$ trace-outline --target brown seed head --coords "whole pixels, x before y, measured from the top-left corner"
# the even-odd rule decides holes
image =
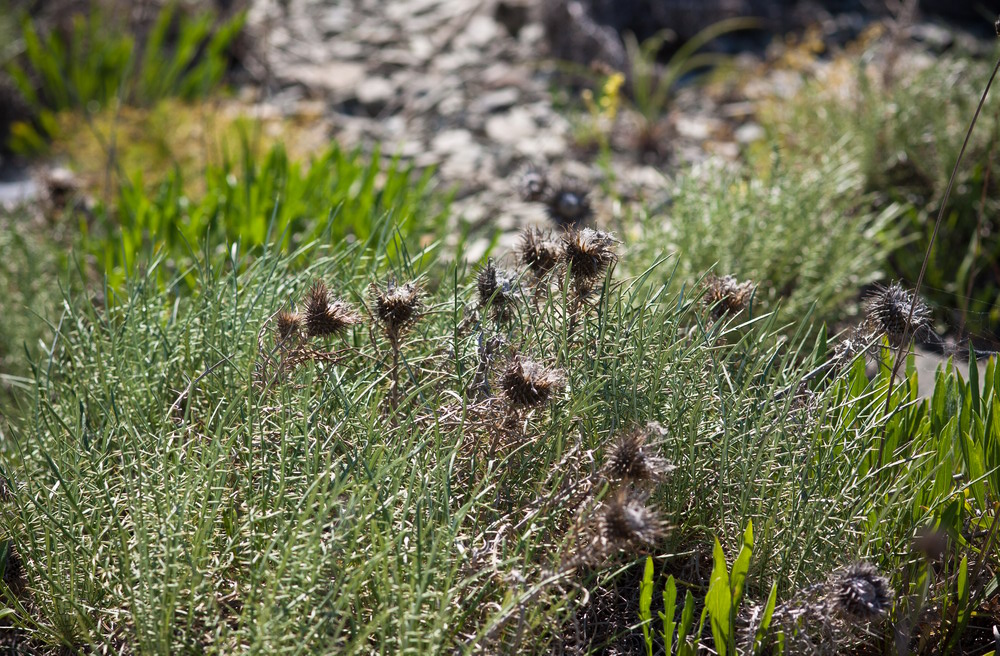
[[[727,316],[735,316],[746,308],[752,295],[754,285],[752,281],[739,282],[734,276],[728,275],[721,277],[710,274],[704,280],[703,285],[705,292],[702,298],[703,306],[711,309],[713,318],[717,320]]]
[[[665,535],[665,526],[656,511],[646,506],[643,499],[622,488],[609,501],[605,502],[598,520],[600,535],[609,545],[623,547],[645,545],[653,545]]]
[[[361,322],[361,317],[345,302],[338,300],[332,300],[329,290],[322,281],[316,281],[307,294],[305,301],[305,314],[304,321],[308,337],[327,336],[341,333],[349,327]]]
[[[569,267],[574,278],[579,282],[593,282],[600,278],[611,264],[618,258],[614,248],[617,241],[613,235],[609,233],[589,228],[579,230],[573,229],[566,232],[563,236],[563,258]]]
[[[421,299],[421,291],[419,285],[412,281],[399,286],[394,280],[389,280],[384,289],[372,284],[370,288],[370,294],[374,307],[375,318],[384,328],[389,335],[397,335],[420,318],[423,306]]]
[[[477,287],[480,310],[489,307],[493,320],[499,324],[505,324],[510,322],[514,316],[516,307],[517,287],[514,276],[503,270],[498,269],[492,259],[488,259],[486,264],[480,271],[477,277]]]
[[[542,277],[554,268],[562,258],[562,245],[552,237],[551,233],[533,227],[522,230],[520,243],[518,248],[521,261],[536,277]]]
[[[930,324],[930,311],[920,298],[915,296],[898,283],[894,283],[888,287],[879,287],[865,300],[865,313],[869,322],[879,333],[887,336],[891,345],[898,348],[906,332],[908,338],[917,335],[920,331],[928,328]],[[912,330],[906,331],[907,324],[912,311]]]
[[[500,378],[499,386],[510,403],[516,407],[533,407],[546,403],[557,390],[561,389],[564,383],[563,377],[560,371],[547,368],[541,364],[515,355],[509,362]]]
[[[658,424],[622,435],[610,450],[606,466],[608,474],[613,479],[624,480],[659,482],[672,468],[665,459],[655,454],[654,450],[648,443],[651,431],[658,429]]]
[[[293,341],[301,332],[303,322],[301,316],[296,313],[282,310],[278,313],[276,321],[276,327],[278,340],[282,343],[287,343]]]
[[[876,568],[868,563],[860,562],[848,567],[837,576],[833,584],[833,602],[836,609],[843,615],[864,620],[876,619],[884,615],[892,605],[893,592],[887,579],[880,574]]]
[[[591,205],[588,199],[588,190],[577,182],[567,182],[549,192],[544,199],[547,214],[551,221],[561,227],[577,227],[589,220],[593,213]]]

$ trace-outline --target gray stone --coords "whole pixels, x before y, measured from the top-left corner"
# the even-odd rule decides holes
[[[534,136],[537,132],[538,128],[528,109],[521,107],[516,107],[507,112],[490,118],[486,123],[486,132],[488,137],[497,143],[513,144]]]
[[[359,102],[369,114],[374,115],[382,111],[394,96],[396,91],[394,85],[387,79],[380,77],[367,77],[356,87],[355,96]]]

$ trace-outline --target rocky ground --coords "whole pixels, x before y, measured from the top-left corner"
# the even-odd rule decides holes
[[[540,209],[518,202],[513,189],[517,174],[531,166],[590,184],[604,176],[592,152],[578,147],[578,128],[556,104],[572,93],[557,83],[557,66],[548,61],[544,30],[531,3],[520,0],[429,0],[332,2],[253,0],[249,24],[265,45],[262,101],[282,112],[320,111],[326,135],[346,146],[370,149],[380,143],[385,155],[397,154],[420,167],[436,166],[442,186],[456,190],[455,214],[473,225],[499,228],[511,240],[515,229],[542,219]],[[612,162],[618,191],[628,197],[648,198],[663,189],[664,163],[697,160],[712,154],[734,159],[739,153],[739,142],[758,138],[759,132],[749,121],[750,108],[743,98],[718,100],[681,93],[671,119],[670,154],[652,165],[630,154],[618,153]],[[469,255],[473,259],[489,242],[484,235]]]

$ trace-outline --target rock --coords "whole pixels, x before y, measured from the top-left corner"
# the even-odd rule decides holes
[[[471,146],[474,141],[473,136],[469,131],[462,129],[454,129],[441,132],[434,136],[430,145],[431,149],[440,153],[451,154],[462,150]]]
[[[487,114],[494,113],[508,109],[517,103],[520,97],[520,90],[514,87],[506,87],[493,91],[489,92],[475,99],[469,106],[469,111],[478,114]]]
[[[750,122],[741,126],[734,132],[734,137],[737,142],[743,144],[747,144],[764,139],[766,135],[764,128],[758,124]]]
[[[290,72],[294,77],[295,81],[309,88],[320,89],[333,96],[342,97],[353,93],[355,88],[365,79],[366,71],[364,64],[349,62],[332,62],[327,64],[297,66]]]
[[[487,119],[485,130],[488,137],[497,143],[513,144],[533,136],[537,133],[538,128],[529,111],[522,107],[516,107],[505,113]]]
[[[468,23],[462,33],[455,38],[454,45],[456,49],[467,48],[483,48],[500,36],[500,29],[497,23],[489,16],[480,14],[473,17]]]

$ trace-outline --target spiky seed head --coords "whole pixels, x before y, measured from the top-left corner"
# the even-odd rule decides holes
[[[390,279],[384,288],[372,284],[370,288],[370,294],[374,308],[375,317],[389,335],[397,335],[420,318],[423,309],[420,286],[415,282],[411,281],[401,285],[397,284],[395,280]]]
[[[305,300],[305,314],[304,321],[308,337],[322,337],[341,333],[349,327],[361,323],[361,317],[346,303],[340,300],[332,300],[328,287],[321,281],[317,280],[310,289]]]
[[[593,212],[588,196],[589,192],[585,187],[576,182],[567,182],[550,191],[545,198],[546,212],[551,221],[561,227],[577,227],[589,220]]]
[[[887,336],[891,345],[897,348],[903,340],[905,332],[911,338],[930,325],[930,311],[924,302],[898,283],[894,283],[887,287],[878,287],[865,301],[865,314],[870,324],[882,334]],[[905,331],[912,311],[911,330]]]
[[[291,341],[299,335],[303,325],[303,321],[301,316],[294,312],[282,310],[278,313],[276,321],[277,337],[282,344]]]
[[[515,277],[509,273],[496,267],[495,262],[490,258],[480,271],[477,277],[477,286],[479,306],[482,310],[489,306],[494,321],[500,324],[507,324],[514,317],[517,292],[517,287]]]
[[[875,567],[865,561],[851,565],[835,577],[833,593],[834,606],[841,614],[863,620],[877,619],[885,614],[891,606],[893,598],[893,592],[887,579],[881,575]]]
[[[657,455],[648,441],[651,432],[649,428],[635,430],[621,436],[611,449],[606,466],[609,476],[619,480],[648,481],[653,482],[660,481],[672,468],[665,459]]]
[[[574,278],[578,281],[592,282],[600,278],[609,266],[617,260],[615,248],[617,241],[612,234],[590,228],[585,228],[581,230],[574,229],[568,230],[563,236],[563,258],[569,267]]]
[[[522,231],[518,248],[521,261],[535,276],[542,277],[554,268],[559,262],[563,253],[562,245],[552,237],[551,233],[530,226]]]
[[[10,502],[13,498],[10,487],[7,482],[6,477],[0,472],[0,503],[5,503]]]
[[[510,404],[516,407],[533,407],[546,403],[564,384],[563,374],[558,370],[550,369],[539,363],[515,355],[511,358],[500,377],[499,385]]]
[[[711,274],[705,277],[703,284],[705,292],[702,298],[702,304],[711,310],[713,318],[717,320],[727,316],[735,316],[746,308],[753,293],[754,285],[752,281],[739,282],[734,276],[730,275],[721,277]]]
[[[9,540],[0,544],[0,566],[3,570],[3,574],[2,578],[3,582],[13,594],[18,595],[24,589],[26,582],[23,561],[16,547],[13,542]]]
[[[544,172],[535,168],[528,168],[521,177],[518,187],[521,198],[527,202],[539,202],[544,200],[549,192],[549,186],[547,178]]]
[[[665,525],[656,511],[646,506],[642,498],[622,488],[604,505],[599,520],[600,535],[608,544],[619,547],[645,545],[653,545],[665,535]]]

